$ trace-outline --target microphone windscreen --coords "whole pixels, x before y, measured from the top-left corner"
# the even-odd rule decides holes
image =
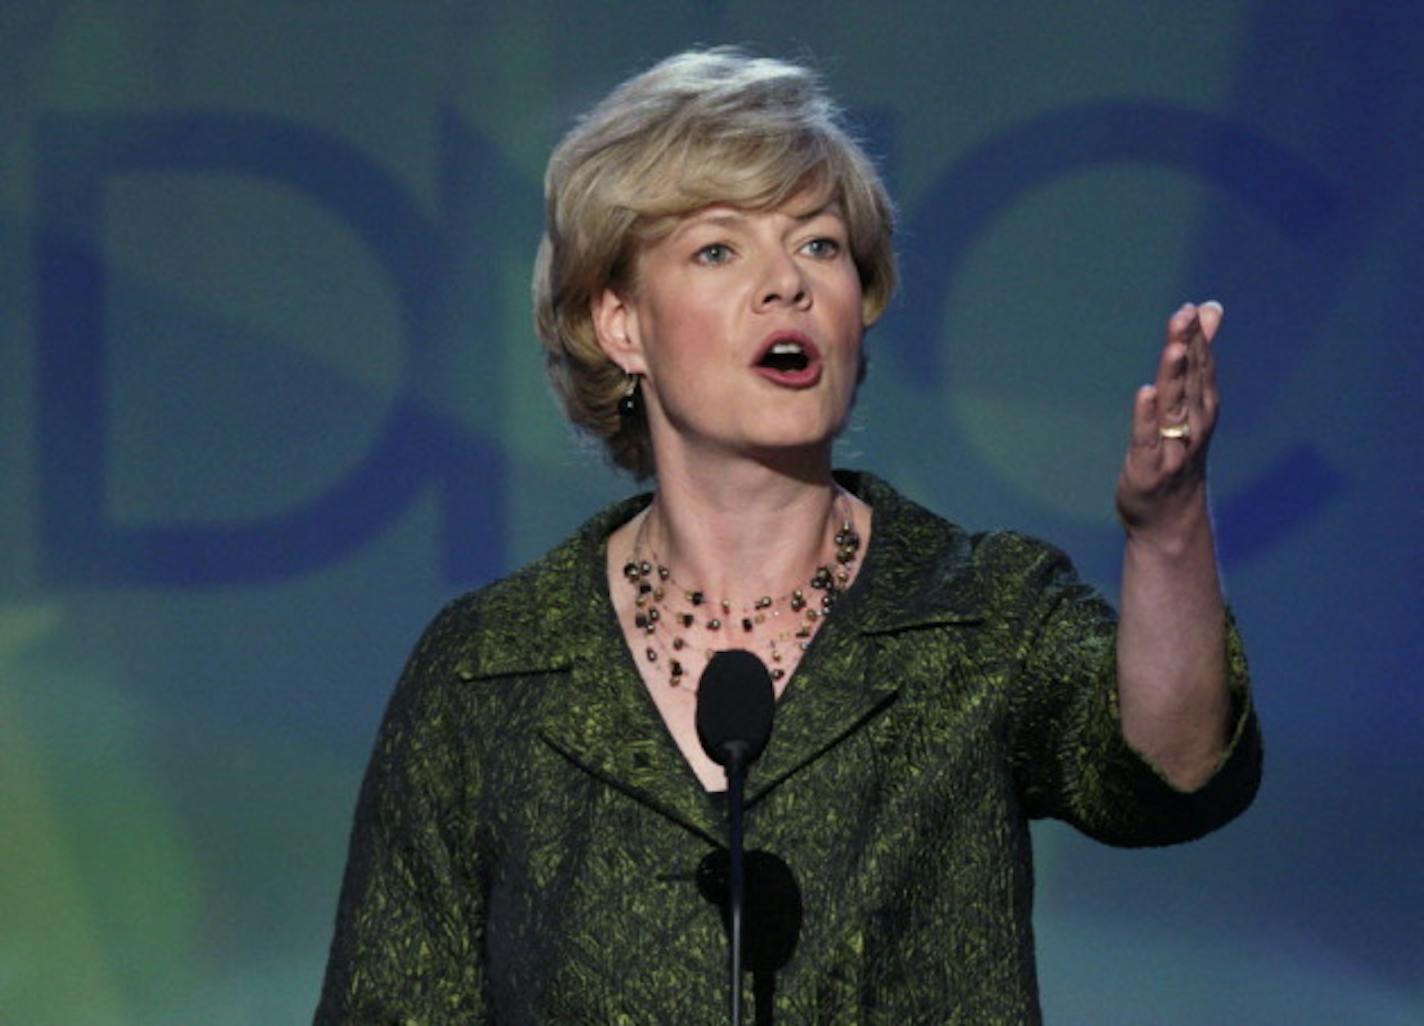
[[[715,652],[709,660],[699,683],[696,714],[696,729],[704,750],[718,764],[727,765],[736,750],[740,750],[743,765],[750,764],[765,748],[771,732],[775,697],[770,675],[761,660],[751,652],[739,649]]]

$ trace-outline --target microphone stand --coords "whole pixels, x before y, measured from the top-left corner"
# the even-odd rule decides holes
[[[727,762],[729,821],[729,863],[728,894],[730,949],[730,1013],[732,1026],[740,1026],[742,1003],[742,952],[743,912],[745,896],[743,814],[747,746],[745,742],[735,741],[727,744]]]
[[[745,779],[748,765],[763,751],[770,736],[775,698],[769,672],[757,656],[743,649],[714,652],[703,672],[697,696],[696,724],[699,740],[711,758],[726,768],[728,783],[729,827],[729,871],[727,883],[727,925],[730,938],[730,1006],[732,1026],[741,1025],[742,945],[745,892],[743,812]]]

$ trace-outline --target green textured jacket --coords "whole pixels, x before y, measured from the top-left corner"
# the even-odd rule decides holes
[[[1230,750],[1213,779],[1193,793],[1178,792],[1122,740],[1116,707],[1114,616],[1055,549],[1015,533],[968,535],[867,475],[843,474],[841,480],[874,507],[871,539],[858,579],[814,640],[778,704],[771,743],[748,778],[747,845],[761,852],[749,872],[749,1023],[809,1024],[1020,1024],[1040,1021],[1034,968],[1030,818],[1055,816],[1112,845],[1156,845],[1193,839],[1228,821],[1250,803],[1260,775],[1260,745],[1235,629],[1228,653],[1237,721]],[[647,502],[646,496],[613,506],[533,565],[447,606],[424,634],[391,700],[360,795],[328,969],[315,1023],[334,1024],[697,1024],[726,1022],[727,943],[713,885],[725,834],[721,804],[699,786],[646,694],[606,593],[606,536]]]

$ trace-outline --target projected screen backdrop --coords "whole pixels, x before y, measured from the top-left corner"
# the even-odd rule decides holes
[[[1424,216],[1424,9],[1401,3],[858,4],[854,3],[163,3],[8,0],[0,11],[0,1020],[23,1024],[237,1025],[303,1021],[315,1005],[357,785],[385,699],[414,638],[441,602],[530,560],[630,485],[575,439],[550,400],[529,321],[527,279],[540,227],[542,163],[573,117],[627,74],[691,44],[735,43],[818,62],[882,166],[901,207],[904,291],[869,339],[871,371],[838,462],[873,469],[922,502],[975,529],[1010,525],[1058,541],[1111,594],[1121,545],[1110,502],[1134,387],[1150,378],[1166,315],[1185,299],[1219,298],[1228,312],[1218,347],[1226,408],[1213,453],[1215,507],[1229,594],[1246,634],[1267,741],[1266,784],[1249,816],[1196,846],[1145,852],[1111,851],[1052,824],[1037,826],[1038,931],[1045,1013],[1056,1023],[1418,1023],[1424,1020],[1421,774],[1420,277]]]

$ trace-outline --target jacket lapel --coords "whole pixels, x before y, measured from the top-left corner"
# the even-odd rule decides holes
[[[538,702],[536,729],[543,742],[580,770],[715,845],[722,832],[717,811],[668,732],[631,659],[609,597],[605,568],[607,536],[616,526],[638,511],[649,497],[642,496],[616,506],[592,520],[573,540],[578,557],[570,560],[560,581],[570,611],[561,638],[550,643],[543,660],[564,670],[550,678]]]
[[[903,677],[894,658],[881,658],[884,638],[937,626],[975,623],[983,618],[985,589],[971,562],[968,540],[959,529],[950,529],[951,543],[945,545],[946,523],[899,496],[893,489],[868,475],[856,475],[843,480],[874,508],[870,547],[858,578],[815,638],[777,706],[771,742],[750,776],[749,805],[754,805],[784,782],[823,759],[834,758],[845,742],[876,721],[897,701]]]
[[[573,662],[572,670],[550,694],[551,703],[543,710],[541,732],[547,742],[578,768],[685,829],[719,845],[722,830],[716,808],[673,741],[629,658],[617,626],[600,631],[595,642]]]

